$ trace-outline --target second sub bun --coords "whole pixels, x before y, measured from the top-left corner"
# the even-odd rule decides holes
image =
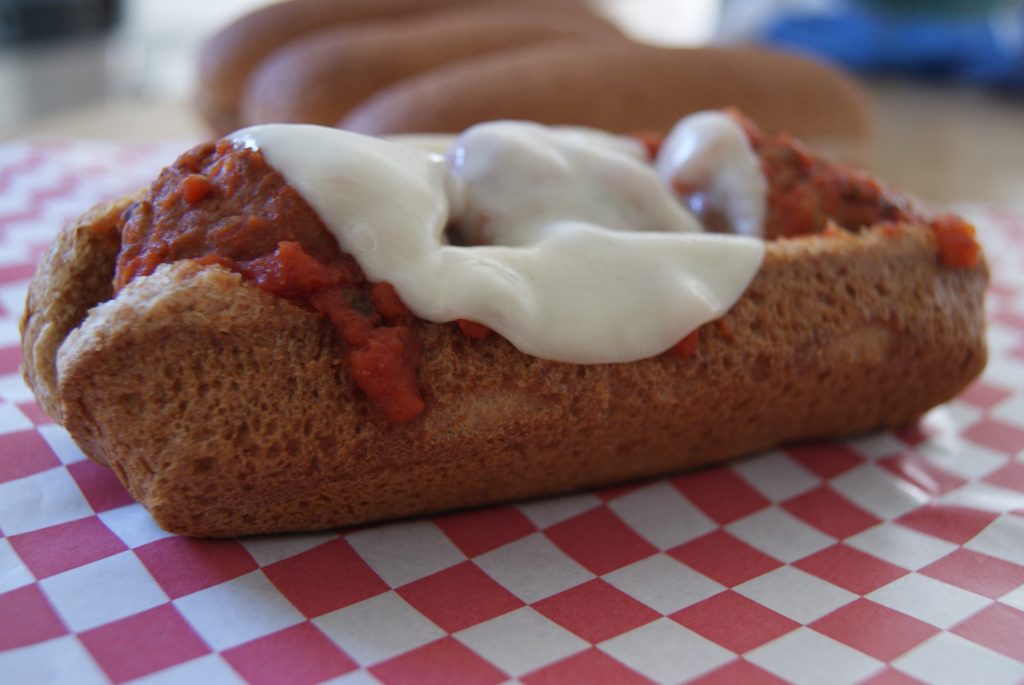
[[[643,46],[623,41],[615,44],[581,43],[533,46],[444,67],[397,83],[364,102],[339,123],[342,128],[373,135],[413,132],[457,132],[479,122],[497,119],[525,119],[543,123],[584,125],[618,132],[667,131],[682,113],[732,106],[744,111],[767,132],[788,131],[817,145],[823,142],[853,149],[866,144],[870,126],[865,99],[859,88],[844,75],[819,63],[795,56],[766,50],[717,48],[675,49]]]
[[[199,57],[199,74],[198,107],[202,115],[217,132],[225,133],[238,127],[238,109],[239,99],[250,74],[271,52],[305,34],[339,24],[362,21],[455,5],[468,0],[292,0],[288,2],[274,3],[249,13],[223,28],[206,41]]]
[[[452,63],[545,41],[596,38],[611,40],[621,36],[611,25],[595,15],[565,10],[545,3],[487,4],[477,8],[464,8],[369,24],[349,25],[311,35],[274,52],[250,77],[241,103],[241,123],[248,125],[273,122],[333,125],[366,98],[397,81]]]

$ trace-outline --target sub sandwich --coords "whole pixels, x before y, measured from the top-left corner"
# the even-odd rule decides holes
[[[706,111],[684,117],[665,138],[619,136],[593,129],[501,120],[473,126],[454,138],[380,138],[316,126],[273,124],[244,129],[185,153],[144,192],[96,208],[60,233],[31,282],[22,326],[23,373],[41,405],[93,459],[106,465],[167,531],[213,537],[327,528],[591,488],[726,460],[784,443],[906,424],[963,389],[985,365],[983,297],[989,276],[971,224],[956,216],[932,212],[869,176],[818,157],[787,135],[766,135],[736,111]]]

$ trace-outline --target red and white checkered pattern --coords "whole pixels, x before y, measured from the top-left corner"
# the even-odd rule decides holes
[[[60,141],[0,144],[0,680],[13,683],[502,683],[854,682],[1011,683],[1024,681],[1024,212],[973,209],[992,263],[990,362],[983,378],[958,399],[930,413],[915,427],[848,440],[782,448],[719,468],[590,493],[353,530],[228,541],[195,541],[166,534],[132,501],[107,469],[86,460],[65,433],[40,411],[18,375],[17,320],[33,265],[60,225],[95,202],[142,186],[181,145],[130,146]]]

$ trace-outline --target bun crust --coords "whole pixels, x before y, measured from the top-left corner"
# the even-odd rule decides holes
[[[112,297],[115,265],[120,243],[116,228],[121,213],[135,198],[127,197],[97,206],[60,232],[44,256],[28,289],[25,309],[20,324],[22,343],[22,371],[41,408],[57,422],[62,422],[62,408],[57,389],[56,354],[70,331],[80,324],[91,307]]]
[[[621,37],[617,30],[596,15],[560,10],[558,6],[534,2],[529,9],[490,4],[371,24],[351,25],[317,33],[291,43],[267,58],[250,77],[241,102],[241,123],[248,125],[276,122],[333,125],[361,102],[392,83],[448,64],[541,42],[594,39],[613,40]]]
[[[479,122],[503,118],[525,119],[553,124],[579,124],[620,132],[667,131],[681,114],[733,105],[746,112],[768,133],[785,130],[844,160],[863,162],[869,158],[869,115],[864,95],[852,81],[832,68],[794,55],[749,48],[676,49],[649,47],[629,40],[580,0],[292,0],[267,6],[235,21],[207,41],[200,55],[198,109],[220,136],[250,124],[284,122],[336,125],[371,134],[457,132]]]
[[[765,50],[729,48],[678,49],[649,47],[622,41],[612,45],[588,42],[531,46],[467,62],[456,63],[399,82],[378,92],[339,122],[339,127],[372,135],[417,132],[458,132],[478,122],[499,119],[526,119],[548,124],[575,124],[626,133],[641,131],[668,131],[681,115],[701,110],[734,107],[747,114],[768,134],[785,131],[809,142],[836,138],[841,142],[866,143],[870,126],[864,96],[853,82],[832,69],[801,57]]]
[[[985,365],[983,298],[988,276],[984,261],[969,270],[941,267],[932,230],[921,225],[877,227],[858,233],[769,241],[763,266],[747,292],[720,323],[703,328],[698,354],[684,358],[670,354],[629,364],[580,366],[529,358],[498,337],[469,340],[452,324],[423,323],[419,330],[423,353],[419,376],[428,407],[422,416],[408,423],[387,423],[338,368],[335,333],[318,315],[262,291],[220,267],[200,267],[188,260],[165,265],[126,286],[114,300],[100,274],[112,273],[115,251],[105,230],[125,205],[126,201],[101,207],[64,231],[45,259],[31,287],[23,327],[26,378],[47,411],[62,422],[89,457],[109,464],[129,490],[170,531],[196,536],[226,536],[324,528],[588,488],[723,460],[788,441],[844,434],[906,423],[961,390]]]
[[[218,134],[225,134],[241,126],[239,107],[250,76],[262,62],[280,48],[321,31],[343,26],[356,27],[386,20],[417,16],[429,16],[433,12],[455,8],[487,5],[515,7],[518,3],[512,0],[362,0],[289,0],[268,5],[239,18],[212,36],[204,45],[199,58],[199,83],[197,103],[200,112]],[[578,0],[536,0],[561,11],[590,15],[589,10]]]

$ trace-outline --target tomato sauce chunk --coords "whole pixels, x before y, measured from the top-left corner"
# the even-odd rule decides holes
[[[953,268],[970,268],[975,266],[979,260],[981,249],[975,237],[975,229],[971,224],[959,217],[951,214],[944,214],[936,218],[932,223],[936,238],[941,263],[945,266]]]
[[[187,259],[206,265],[218,265],[234,271],[259,288],[320,312],[333,325],[343,345],[341,355],[356,386],[392,421],[406,421],[420,414],[425,407],[416,381],[420,355],[414,328],[415,320],[390,283],[369,283],[356,261],[342,250],[316,213],[276,170],[271,169],[259,151],[235,146],[228,140],[196,146],[163,171],[146,196],[123,214],[121,229],[122,246],[115,274],[115,293],[137,277],[152,274],[162,264]]]
[[[699,350],[700,342],[700,328],[693,331],[673,346],[671,349],[674,354],[681,358],[688,358],[696,355]]]

